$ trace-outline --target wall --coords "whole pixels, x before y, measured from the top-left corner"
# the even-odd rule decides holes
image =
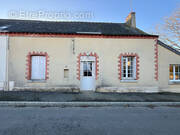
[[[4,89],[6,78],[6,63],[7,49],[7,37],[5,36],[0,36],[0,90]]]
[[[15,88],[30,88],[34,87],[39,88],[47,88],[64,87],[68,86],[79,88],[80,82],[77,78],[77,56],[81,53],[88,53],[95,52],[99,57],[99,72],[98,79],[96,82],[96,87],[102,91],[109,88],[116,89],[120,91],[122,90],[133,91],[133,92],[138,90],[140,91],[151,90],[149,91],[157,90],[158,83],[155,79],[154,58],[154,52],[156,41],[153,39],[131,39],[121,38],[117,39],[109,38],[73,38],[75,41],[75,54],[73,54],[72,38],[48,37],[10,37],[10,42],[9,75],[10,81],[15,81]],[[40,83],[34,83],[26,79],[26,70],[27,66],[26,57],[28,53],[33,51],[38,52],[47,52],[49,57],[49,78],[46,82]],[[123,82],[119,80],[119,76],[118,65],[119,58],[118,58],[121,53],[137,53],[139,57],[139,74],[139,79],[134,82]],[[63,78],[63,72],[64,68],[68,68],[70,73],[69,78]]]
[[[176,92],[180,92],[180,84],[173,84],[169,82],[169,65],[172,64],[180,64],[180,56],[163,47],[159,45],[159,87],[160,91]]]

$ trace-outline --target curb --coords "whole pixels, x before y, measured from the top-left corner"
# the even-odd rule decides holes
[[[165,106],[172,107],[180,107],[180,102],[24,102],[18,101],[20,102],[6,101],[1,101],[0,103],[0,107],[151,107],[149,108]]]

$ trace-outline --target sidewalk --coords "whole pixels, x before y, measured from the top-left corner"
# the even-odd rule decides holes
[[[162,106],[171,107],[180,107],[180,102],[33,102],[27,101],[29,102],[19,101],[0,101],[0,107],[63,107],[61,108],[68,107],[148,107],[153,109],[155,107],[164,107]]]
[[[41,92],[23,91],[0,91],[0,101],[23,101],[28,102],[32,101],[41,102],[180,102],[180,93],[102,93],[90,92],[76,93],[72,93],[52,92]]]

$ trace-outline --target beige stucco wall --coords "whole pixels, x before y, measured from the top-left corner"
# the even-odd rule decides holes
[[[99,57],[99,74],[98,79],[96,82],[96,87],[111,87],[123,89],[135,90],[149,88],[153,91],[153,88],[158,87],[158,82],[154,78],[154,72],[155,74],[154,65],[154,49],[155,39],[115,39],[107,38],[109,39],[101,38],[75,38],[75,54],[73,54],[72,47],[72,38],[48,37],[10,37],[9,44],[10,44],[9,57],[9,81],[15,81],[15,87],[40,87],[56,87],[73,86],[80,87],[80,81],[76,79],[77,75],[77,57],[79,53],[88,52],[96,52]],[[49,78],[46,82],[40,83],[34,83],[30,82],[25,78],[26,66],[26,57],[28,53],[33,51],[38,52],[47,52],[50,57],[49,68]],[[139,78],[136,82],[121,82],[118,78],[118,57],[120,53],[129,53],[137,53],[139,56],[140,65]],[[70,72],[69,79],[64,79],[63,72],[64,68],[68,68]],[[162,82],[165,83],[165,81]]]
[[[159,90],[162,91],[176,92],[180,92],[180,84],[173,84],[169,82],[169,65],[172,64],[180,64],[180,56],[165,48],[159,45]]]

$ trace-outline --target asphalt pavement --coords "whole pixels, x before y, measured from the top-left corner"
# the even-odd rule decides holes
[[[69,107],[64,108],[60,107],[0,107],[0,135],[180,135],[180,129],[179,127],[180,123],[180,107],[130,107]]]

